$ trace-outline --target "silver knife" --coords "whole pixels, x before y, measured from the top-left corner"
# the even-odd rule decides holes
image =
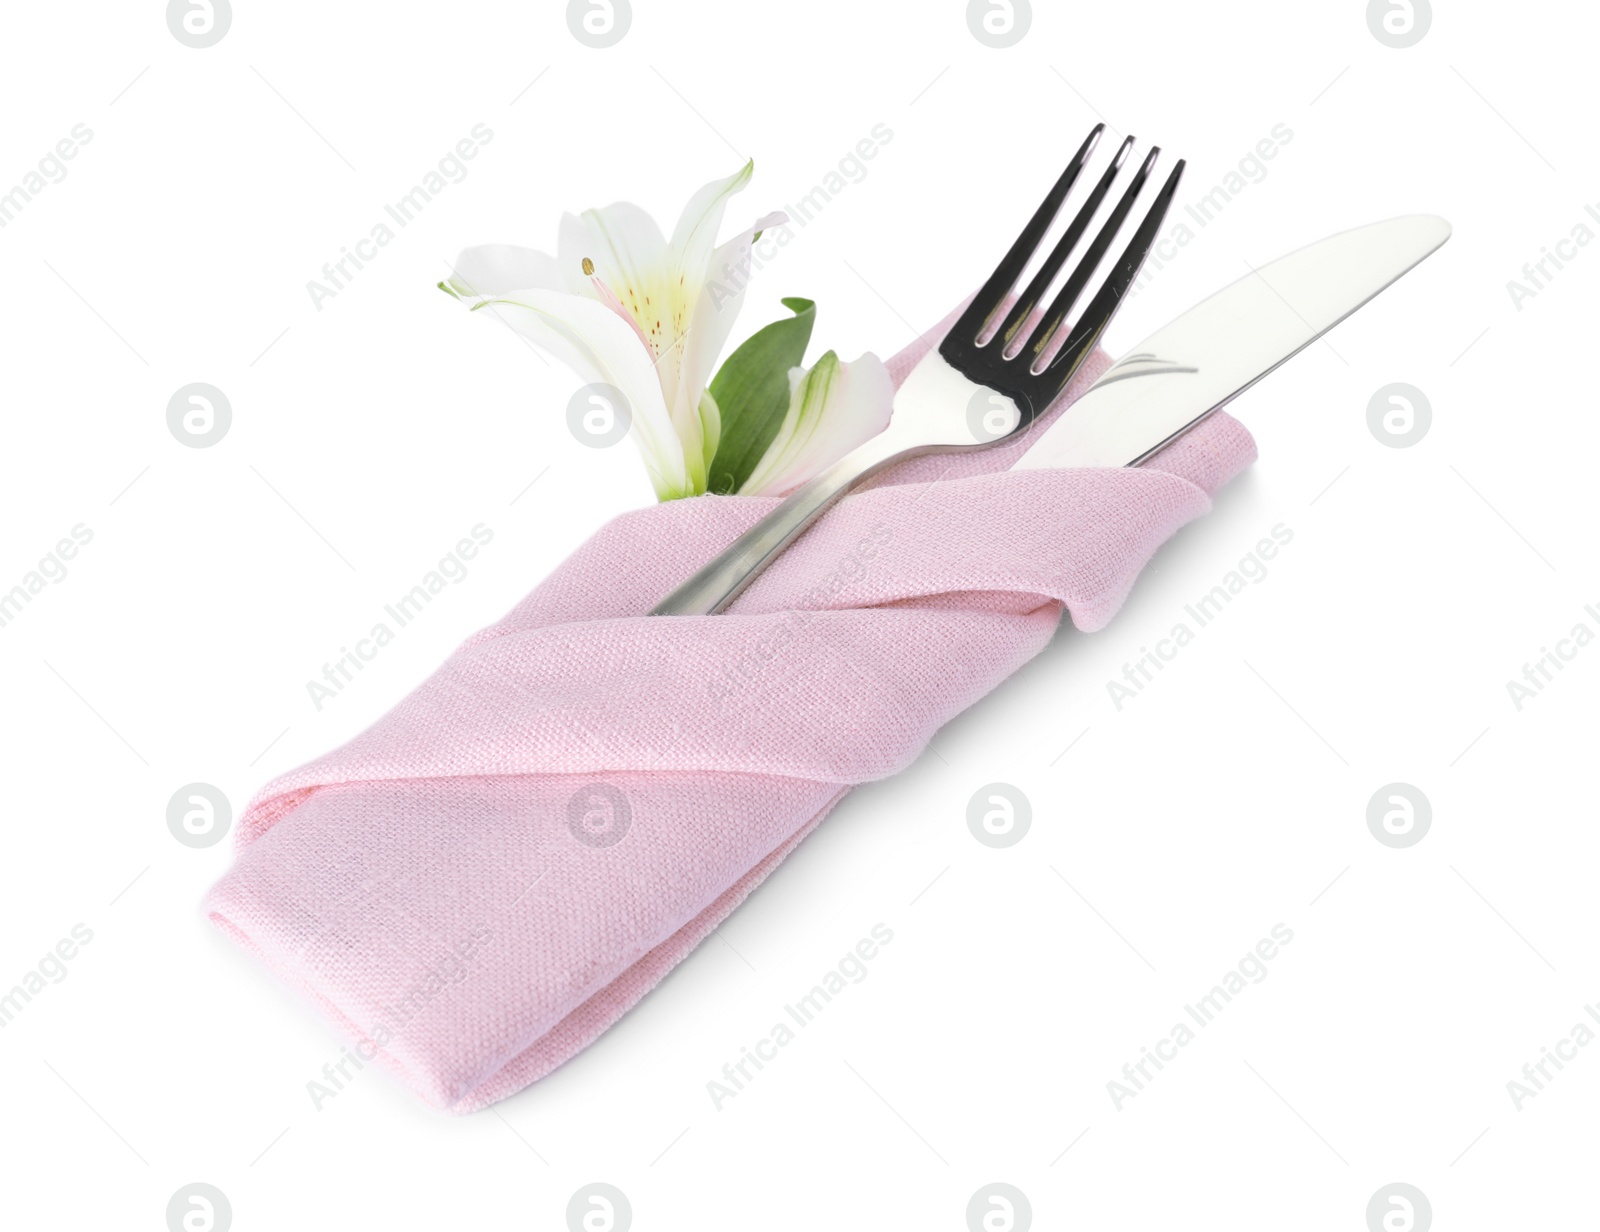
[[[1333,235],[1268,263],[1190,309],[1126,353],[1034,441],[1012,469],[1136,466],[1188,431],[1372,299],[1443,244],[1451,234],[1450,224],[1436,215],[1408,215]]]

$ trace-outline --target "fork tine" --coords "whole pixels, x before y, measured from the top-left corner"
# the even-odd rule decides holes
[[[1129,136],[1124,141],[1110,164],[1043,264],[1013,307],[995,336],[1001,341],[1002,351],[1009,347],[1019,329],[1025,323],[1046,293],[1067,258],[1089,225],[1115,180],[1135,142],[1135,137]]]
[[[1105,127],[1102,122],[1093,128],[1031,219],[950,332],[954,336],[975,342],[1004,305],[1005,299],[1049,229],[1080,172],[1092,153]]]
[[[1060,326],[1095,272],[1102,258],[1111,245],[1153,169],[1160,154],[1160,147],[1152,147],[1143,163],[1110,215],[1047,310],[1025,345],[1031,370],[1043,370],[1038,360],[1046,352]]]
[[[1186,166],[1186,161],[1179,159],[1137,229],[1099,290],[1044,373],[1054,389],[1045,404],[1056,396],[1076,372],[1083,360],[1097,344],[1143,264],[1171,205]]]

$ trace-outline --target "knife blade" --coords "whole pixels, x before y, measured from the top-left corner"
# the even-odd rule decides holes
[[[1440,247],[1452,234],[1448,221],[1433,215],[1407,215],[1332,235],[1262,266],[1194,306],[1131,349],[1043,432],[1011,469],[1135,466],[1182,435],[1346,318]]]

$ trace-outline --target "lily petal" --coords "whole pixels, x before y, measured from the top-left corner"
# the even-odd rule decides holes
[[[771,445],[738,491],[742,494],[782,495],[800,486],[888,426],[893,402],[893,384],[886,366],[871,352],[846,365],[830,350],[809,370],[791,369],[791,405]]]
[[[617,313],[595,300],[558,291],[528,290],[481,301],[475,308],[490,311],[537,347],[568,364],[586,381],[610,384],[625,396],[631,416],[631,433],[642,455],[658,499],[667,500],[694,494],[698,489],[691,482],[684,449],[668,413],[654,364],[633,330]]]
[[[466,251],[444,289],[480,307],[489,307],[525,336],[594,380],[606,380],[622,390],[632,405],[638,441],[661,499],[704,491],[720,436],[721,412],[707,390],[715,362],[737,316],[750,266],[749,249],[758,230],[787,220],[773,213],[718,248],[716,241],[728,200],[748,184],[754,164],[748,163],[733,175],[704,185],[687,204],[669,243],[653,219],[635,204],[622,202],[562,218],[556,258],[506,245]],[[737,273],[732,286],[707,287],[717,270]],[[630,353],[618,343],[622,329],[633,339]],[[585,334],[604,321],[604,337]]]
[[[560,289],[563,285],[556,259],[536,250],[511,245],[495,244],[464,249],[456,260],[451,278],[441,285],[459,298],[482,298],[530,288]]]
[[[718,357],[721,353],[742,307],[750,273],[749,253],[756,234],[787,222],[787,215],[780,211],[764,216],[743,232],[712,251],[708,273],[693,312],[693,328],[687,341],[681,376],[686,384],[703,386],[709,383]]]
[[[704,477],[697,463],[701,450],[698,410],[699,389],[682,387],[683,339],[693,324],[682,305],[682,275],[672,263],[668,245],[655,221],[637,205],[621,202],[562,219],[558,247],[562,273],[573,293],[600,300],[629,317],[656,368],[663,399],[674,426],[682,440],[692,491],[703,491]]]
[[[739,235],[712,251],[709,277],[700,275],[704,284],[694,304],[690,327],[682,340],[681,355],[677,357],[677,385],[673,419],[685,441],[686,454],[694,456],[695,428],[688,411],[697,405],[693,400],[710,384],[717,361],[742,306],[749,275],[748,254],[755,234],[766,228],[788,220],[781,212],[765,216]],[[702,437],[700,443],[708,463],[706,473],[698,477],[703,489],[709,478],[709,463],[717,444]]]
[[[588,286],[589,277],[599,277],[641,325],[659,315],[669,249],[657,222],[639,206],[623,201],[600,208],[563,216],[558,235],[558,258],[568,291],[585,296],[592,293]],[[584,266],[585,261],[592,263],[592,271]]]
[[[680,272],[699,274],[699,281],[704,282],[704,272],[711,264],[711,256],[717,245],[717,237],[728,200],[747,186],[753,174],[753,159],[731,176],[711,182],[699,189],[686,205],[675,228],[671,243],[672,257]]]

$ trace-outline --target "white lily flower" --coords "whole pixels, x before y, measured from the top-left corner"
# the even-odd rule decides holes
[[[634,434],[659,500],[703,493],[720,432],[720,415],[706,387],[743,301],[743,280],[731,290],[713,274],[744,267],[755,234],[787,220],[782,213],[768,215],[719,247],[716,241],[728,199],[747,185],[753,172],[753,161],[729,178],[708,183],[687,204],[669,242],[653,219],[636,205],[624,202],[562,218],[556,258],[527,248],[495,245],[464,249],[445,288],[476,308],[490,309],[534,345],[571,366],[585,381],[612,385],[627,399]]]
[[[801,485],[888,426],[894,392],[890,373],[877,356],[869,352],[851,363],[842,363],[834,351],[827,352],[808,370],[796,367],[790,370],[790,406],[774,439],[739,490],[740,495],[766,494],[782,495]]]

